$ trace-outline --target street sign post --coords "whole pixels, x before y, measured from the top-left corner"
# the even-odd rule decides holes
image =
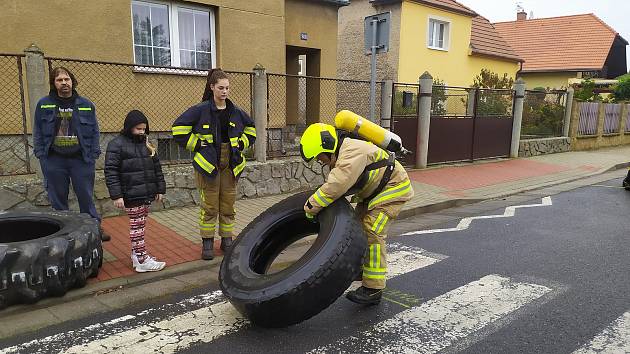
[[[365,55],[371,55],[371,69],[370,92],[370,120],[376,122],[375,112],[376,76],[376,54],[388,52],[389,46],[389,38],[391,13],[389,12],[368,16],[364,20],[364,31]]]

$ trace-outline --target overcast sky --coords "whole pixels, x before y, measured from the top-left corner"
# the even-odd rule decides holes
[[[492,22],[512,21],[516,20],[516,14],[517,2],[524,8],[528,15],[533,12],[533,18],[541,18],[588,13],[593,13],[613,28],[625,39],[630,41],[630,20],[628,16],[630,13],[630,1],[624,0],[521,0],[517,1],[513,0],[456,0],[465,5],[486,18]],[[630,58],[630,49],[626,46],[627,63]]]

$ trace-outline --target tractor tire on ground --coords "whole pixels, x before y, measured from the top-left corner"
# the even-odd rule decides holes
[[[97,277],[103,256],[101,236],[97,221],[88,215],[61,211],[39,212],[0,212],[0,309],[19,302],[33,303],[47,296],[62,296],[71,288],[85,286],[88,277]]]
[[[318,215],[318,223],[311,223],[305,217],[303,206],[312,192],[304,192],[285,199],[264,212],[252,221],[236,239],[232,247],[225,255],[220,268],[219,279],[222,291],[232,304],[254,324],[265,327],[283,327],[299,323],[319,313],[341,296],[361,270],[361,266],[367,242],[360,223],[355,217],[353,209],[345,197],[335,201]],[[268,270],[277,256],[291,244],[300,239],[313,234],[318,234],[313,244],[304,255],[288,267],[276,273],[268,274]]]

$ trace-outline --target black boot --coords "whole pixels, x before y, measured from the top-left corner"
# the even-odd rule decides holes
[[[214,258],[213,247],[214,243],[214,239],[210,238],[203,238],[202,241],[202,254],[201,258],[204,260],[211,260]]]
[[[222,237],[221,240],[220,249],[225,252],[229,249],[230,249],[233,243],[233,239],[230,237]]]
[[[629,170],[627,175],[623,181],[622,185],[626,190],[630,190],[630,170]]]
[[[380,303],[383,291],[383,289],[373,289],[362,286],[355,290],[347,293],[346,296],[349,300],[358,304],[371,305],[376,305]]]
[[[106,233],[105,232],[101,227],[99,227],[100,235],[101,233],[101,238],[103,242],[112,240],[111,239],[111,236]]]

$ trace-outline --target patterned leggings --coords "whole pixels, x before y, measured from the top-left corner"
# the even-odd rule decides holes
[[[149,210],[149,205],[141,205],[136,207],[126,208],[125,209],[130,219],[130,237],[132,250],[135,254],[139,262],[143,263],[147,255],[145,243],[145,230],[146,220]]]

